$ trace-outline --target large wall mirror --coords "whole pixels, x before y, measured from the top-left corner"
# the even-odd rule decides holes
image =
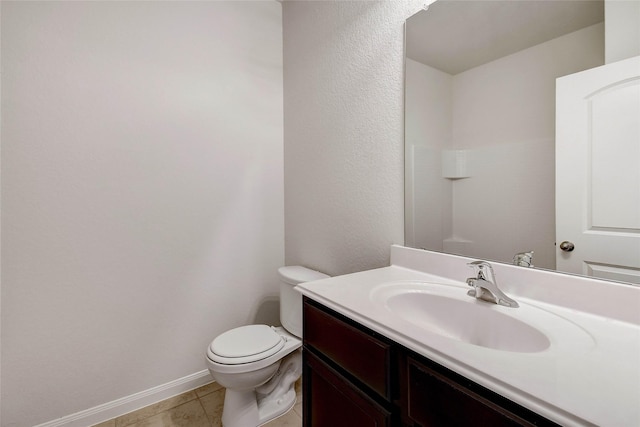
[[[617,59],[613,50],[621,42],[604,42],[609,35],[605,13],[604,1],[507,1],[438,0],[406,21],[405,168],[405,245],[512,264],[517,253],[533,251],[533,266],[640,285],[640,70],[637,46],[630,46],[632,53]],[[561,211],[569,202],[583,209],[579,216],[564,220]],[[577,228],[583,237],[564,234],[567,226]],[[588,128],[577,136],[567,134],[563,129]],[[588,141],[584,148],[571,145],[574,138]],[[616,247],[623,259],[614,258],[608,245]],[[639,2],[613,2],[630,4],[640,16]],[[631,35],[640,22],[640,17],[631,21]],[[597,254],[583,255],[589,245]],[[602,77],[600,69],[614,77]]]

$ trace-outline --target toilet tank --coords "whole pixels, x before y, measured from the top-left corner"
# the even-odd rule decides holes
[[[278,269],[280,280],[280,320],[283,327],[292,334],[300,338],[302,337],[302,294],[293,289],[297,284],[331,277],[323,273],[300,266],[286,266]]]

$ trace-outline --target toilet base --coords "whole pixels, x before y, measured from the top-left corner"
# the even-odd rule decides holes
[[[266,383],[255,390],[242,391],[226,389],[222,418],[223,427],[256,427],[264,424],[288,412],[294,405],[296,401],[295,383],[302,373],[302,361],[300,348],[284,358],[277,373]]]

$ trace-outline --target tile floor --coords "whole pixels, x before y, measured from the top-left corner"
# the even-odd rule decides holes
[[[94,426],[95,427],[222,427],[221,418],[225,389],[214,382],[197,389],[190,391]],[[294,408],[284,415],[266,424],[265,427],[302,427],[302,409],[300,380],[295,384],[298,398]]]

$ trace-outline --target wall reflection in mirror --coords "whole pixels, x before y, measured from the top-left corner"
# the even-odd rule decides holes
[[[629,12],[640,16],[640,2],[628,2],[632,10],[608,12],[605,23],[605,3],[601,1],[462,1],[438,0],[406,21],[405,165],[405,245],[512,264],[515,255],[533,251],[532,264],[536,267],[559,270],[640,284],[640,124],[640,79],[626,78],[622,97],[628,105],[619,116],[624,117],[622,142],[601,144],[605,151],[616,151],[618,156],[611,155],[601,164],[626,164],[617,180],[608,180],[608,184],[626,188],[623,203],[591,195],[590,190],[570,189],[573,193],[585,191],[579,219],[581,234],[626,235],[624,260],[585,256],[583,249],[590,245],[559,228],[566,220],[557,220],[556,183],[576,171],[586,170],[585,186],[590,187],[594,178],[591,172],[599,167],[591,158],[597,150],[590,146],[585,148],[586,160],[576,163],[565,155],[556,155],[556,79],[596,68],[600,69],[640,54],[637,37],[640,18],[628,19]],[[623,227],[604,219],[601,224],[592,221],[592,206],[598,203],[607,211],[629,210]],[[564,240],[575,243],[575,251],[562,251],[559,246]],[[609,108],[618,108],[607,93],[602,102]],[[607,29],[626,27],[631,31],[614,33]],[[617,83],[601,83],[602,87],[620,87]],[[556,174],[556,160],[563,162]],[[611,26],[610,19],[623,19]],[[596,138],[587,132],[586,140]]]

